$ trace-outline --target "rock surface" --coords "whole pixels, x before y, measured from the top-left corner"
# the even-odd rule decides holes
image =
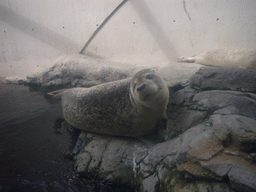
[[[191,79],[191,87],[193,88],[197,88],[203,90],[211,90],[216,89],[221,90],[225,90],[246,91],[255,93],[256,91],[256,87],[255,85],[256,81],[255,70],[251,69],[236,68],[218,67],[202,67]]]
[[[103,180],[115,180],[121,178],[123,182],[130,182],[139,186],[139,191],[197,191],[201,192],[208,191],[225,191],[229,192],[238,191],[256,191],[256,101],[255,86],[256,71],[249,70],[213,67],[202,67],[190,80],[190,85],[181,83],[170,88],[170,100],[167,111],[168,120],[165,126],[159,125],[157,134],[151,137],[135,138],[115,137],[82,132],[75,148],[76,161],[75,168],[79,175],[94,175]],[[221,83],[220,79],[228,79]],[[207,75],[212,71],[214,75]],[[231,74],[230,78],[226,74]],[[242,77],[246,77],[244,82]]]

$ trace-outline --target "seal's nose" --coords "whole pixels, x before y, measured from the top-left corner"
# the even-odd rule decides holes
[[[141,85],[141,86],[137,88],[137,91],[141,91],[145,89],[146,88],[146,84],[145,84]]]

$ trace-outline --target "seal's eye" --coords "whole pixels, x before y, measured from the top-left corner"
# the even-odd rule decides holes
[[[146,77],[146,79],[151,79],[155,78],[155,74],[148,74],[144,77]]]

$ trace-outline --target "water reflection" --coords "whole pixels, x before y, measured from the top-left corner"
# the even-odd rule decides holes
[[[0,103],[1,101],[0,113],[0,191],[16,191],[27,191],[29,186],[40,188],[41,191],[44,187],[43,183],[46,185],[53,182],[60,183],[64,181],[68,181],[74,175],[73,170],[73,162],[63,156],[63,155],[73,147],[78,134],[73,134],[72,130],[68,131],[62,130],[60,134],[56,134],[54,127],[57,120],[62,118],[61,106],[59,102],[50,99],[46,97],[46,93],[39,92],[22,85],[14,85],[0,84]]]

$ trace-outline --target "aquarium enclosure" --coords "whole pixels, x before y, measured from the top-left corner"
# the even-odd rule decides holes
[[[78,192],[83,191],[106,192],[205,192],[249,192],[256,191],[256,0],[1,0],[0,5],[0,192],[10,191],[39,191],[46,192],[63,191]]]

